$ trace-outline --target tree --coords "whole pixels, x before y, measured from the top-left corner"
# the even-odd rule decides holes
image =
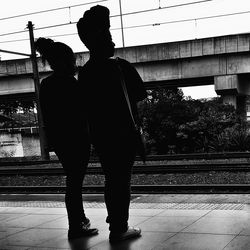
[[[233,106],[223,104],[222,99],[218,97],[210,100],[203,99],[201,100],[194,100],[189,97],[184,97],[183,92],[176,88],[168,89],[164,88],[149,90],[149,97],[139,106],[139,111],[144,133],[145,132],[148,152],[160,154],[165,154],[173,151],[177,153],[206,152],[228,150],[233,147],[229,140],[235,141],[234,147],[242,148],[244,136],[243,135],[246,131],[246,122],[236,111]],[[239,126],[242,132],[240,135],[232,131],[239,130]],[[238,139],[232,140],[233,136]],[[235,145],[237,140],[238,146]],[[246,143],[247,138],[244,139]]]
[[[0,105],[0,114],[1,114],[10,119],[0,124],[1,127],[10,128],[14,127],[27,126],[33,125],[37,124],[37,116],[34,110],[36,106],[36,103],[31,99],[21,99],[16,98],[15,100],[11,99],[12,100],[5,99],[1,100]]]
[[[184,96],[182,90],[175,88],[168,89],[164,88],[160,88],[149,91],[149,96],[142,104],[139,108],[140,115],[143,120],[143,130],[147,135],[148,147],[156,150],[158,154],[164,154],[171,150],[172,145],[176,146],[178,144],[177,139],[177,133],[180,125],[190,121],[196,116],[196,112],[198,112],[199,108],[193,108],[191,113],[191,108],[196,101],[192,100],[188,100],[184,103]]]
[[[201,100],[201,108],[199,113],[197,117],[192,121],[181,125],[179,129],[185,136],[189,143],[189,151],[194,152],[207,152],[211,151],[211,144],[215,139],[220,137],[222,132],[227,128],[231,127],[235,124],[237,119],[237,115],[235,110],[233,106],[229,105],[223,105],[221,98],[214,98],[211,100]]]

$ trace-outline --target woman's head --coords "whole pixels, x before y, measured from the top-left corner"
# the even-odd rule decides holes
[[[43,61],[47,60],[49,64],[54,71],[60,73],[74,74],[75,72],[75,57],[73,52],[71,48],[65,44],[60,42],[55,42],[51,39],[47,38],[38,38],[35,43],[36,50],[41,54],[42,58]]]

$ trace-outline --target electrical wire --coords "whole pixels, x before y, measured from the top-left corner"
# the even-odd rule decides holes
[[[64,33],[66,34],[61,34],[49,36],[44,36],[44,38],[60,37],[69,36],[78,35],[78,33]],[[22,39],[10,40],[0,41],[0,45],[2,43],[9,43],[16,42],[29,41],[30,39],[25,38],[27,39]]]
[[[43,13],[49,12],[56,11],[64,9],[77,7],[85,5],[94,4],[92,3],[97,3],[107,1],[109,0],[99,0],[97,1],[96,1],[80,4],[68,6],[56,8],[40,11],[28,13],[12,16],[1,18],[0,17],[0,21],[5,20],[16,18],[32,15]]]
[[[172,8],[182,7],[184,6],[198,4],[208,2],[215,1],[213,0],[203,0],[194,2],[180,4],[176,5],[173,5],[162,7],[155,8],[138,11],[125,13],[122,14],[123,16],[130,15],[138,14],[143,13],[155,11],[167,9]],[[121,15],[119,14],[110,16],[111,17],[118,17]]]
[[[78,33],[64,33],[66,34],[62,34],[47,36],[42,36],[45,38],[53,38],[58,37],[71,36],[78,35]],[[22,39],[10,40],[0,41],[0,45],[2,43],[8,43],[17,42],[28,41],[31,39],[25,38],[27,39]]]
[[[124,29],[138,28],[142,27],[153,26],[163,25],[176,23],[185,22],[195,21],[207,19],[217,18],[231,16],[235,15],[248,14],[250,13],[250,10],[247,11],[222,14],[210,16],[201,17],[185,19],[175,20],[157,23],[153,23],[137,25],[129,26],[125,26]],[[64,25],[73,24],[78,23],[76,22],[72,22],[70,23],[66,23],[58,25],[55,25],[37,28],[33,29],[36,30],[50,28],[56,27]],[[49,37],[52,37],[67,36],[72,35],[76,35],[79,33],[67,33],[69,34],[64,34],[52,36]],[[112,28],[109,30],[119,30],[122,28],[120,27],[116,28]]]
[[[203,0],[199,1],[193,2],[188,3],[175,5],[163,7],[152,9],[145,10],[133,12],[125,13],[121,14],[124,16],[125,15],[131,15],[148,12],[151,11],[161,10],[167,8],[171,8],[180,7],[186,5],[196,4],[206,2],[213,1],[215,0]],[[22,30],[24,31],[16,31],[8,33],[0,34],[0,36],[4,36],[17,34],[26,32],[26,30]],[[76,24],[78,22],[69,22],[64,24],[53,26],[48,26],[48,28],[56,27],[66,25],[72,24]],[[23,14],[23,16],[33,14],[37,14],[42,12],[35,12],[33,13]],[[118,15],[114,15],[110,16],[110,18],[117,17],[121,16],[120,15],[120,14]],[[15,18],[20,16],[20,15],[18,16],[8,17],[4,18],[6,19],[9,18]],[[53,9],[44,11],[44,12],[53,11],[57,9],[55,9]],[[47,27],[42,27],[40,28],[36,28],[36,30],[39,29],[44,29]],[[60,7],[63,8],[69,8],[70,6],[68,7]],[[102,1],[108,1],[106,0],[99,0]],[[4,20],[3,17],[0,21],[3,20]],[[91,3],[95,3],[96,2],[91,2]],[[74,5],[75,7],[78,5]],[[91,4],[90,3],[86,3],[89,4]],[[98,2],[100,1],[95,1]],[[56,8],[58,9],[60,8]]]
[[[15,40],[10,40],[0,41],[0,43],[9,43],[16,42],[27,41],[31,39],[17,39]]]
[[[52,28],[64,26],[72,24],[75,24],[77,22],[66,22],[68,23],[63,23],[54,25],[46,26],[35,28],[33,29],[35,30],[39,30]]]
[[[38,14],[55,11],[64,9],[77,7],[90,4],[102,2],[109,1],[107,0],[99,0],[97,1],[96,1],[80,4],[68,6],[55,8],[41,11],[39,11],[28,13],[12,16],[1,18],[0,17],[0,21],[5,20],[22,17],[32,15]],[[123,16],[126,15],[136,14],[145,12],[154,11],[161,9],[172,8],[176,7],[180,7],[188,5],[198,4],[200,3],[214,1],[212,0],[202,0],[194,2],[180,4],[176,5],[167,6],[163,7],[159,7],[154,9],[150,9],[141,11],[126,13],[123,14]],[[117,15],[109,16],[112,17],[117,17],[121,15],[119,14]]]
[[[55,25],[47,26],[36,28],[33,29],[36,30],[46,29],[58,27],[72,24],[74,24],[77,22],[66,22],[68,23],[64,23]],[[15,34],[24,33],[28,31],[27,29],[20,31],[16,31],[8,33],[0,34],[0,36],[14,35]]]
[[[0,36],[4,36],[17,34],[24,33],[28,31],[29,30],[24,30],[20,31],[16,31],[2,34],[0,34]]]
[[[230,16],[237,15],[248,14],[250,13],[250,9],[246,11],[238,12],[209,16],[193,18],[177,20],[168,21],[164,22],[156,23],[151,23],[138,25],[128,26],[123,27],[123,29],[129,29],[145,27],[152,26],[156,26],[170,24],[185,22],[195,21],[207,19],[217,18]],[[56,25],[46,26],[42,27],[34,28],[34,30],[38,30],[52,28],[68,25],[72,24],[76,24],[78,22],[69,22],[67,23],[60,24]],[[77,33],[71,33],[67,34],[62,34],[51,36],[46,36],[49,37],[55,37],[77,35]],[[0,34],[0,36],[10,35],[20,33],[26,32],[26,30],[22,31],[12,32],[10,33]],[[28,39],[20,39],[18,40],[13,40],[0,42],[1,43],[5,43],[15,41],[19,41],[30,40]],[[119,30],[122,28],[120,27],[116,28],[111,28],[111,30]],[[129,13],[125,13],[125,14],[129,14]],[[130,14],[134,14],[132,13],[130,13]]]
[[[154,23],[141,25],[137,25],[124,27],[124,29],[138,28],[141,27],[154,26],[170,24],[185,22],[195,21],[207,19],[217,18],[230,16],[242,14],[249,14],[250,12],[250,11],[246,11],[242,12],[238,12],[227,14],[223,14],[211,16],[200,17],[196,18],[185,19],[169,21],[158,23]],[[116,30],[118,29],[117,27]]]
[[[5,50],[0,49],[0,52],[13,54],[18,55],[26,56],[30,56],[30,54],[13,51]]]
[[[210,16],[200,17],[194,18],[184,19],[169,21],[164,22],[147,24],[130,26],[124,27],[124,29],[136,28],[141,27],[151,26],[155,26],[163,24],[168,24],[184,22],[195,21],[207,19],[217,18],[222,17],[232,16],[235,15],[246,14],[250,13],[250,10],[247,11],[222,14]],[[71,22],[62,24],[47,26],[36,28],[33,30],[37,30],[51,28],[67,25],[71,24],[75,24],[78,22]],[[122,28],[120,27],[116,28],[112,28],[109,30],[118,30]]]
[[[69,33],[67,34],[63,34],[48,36],[44,36],[44,38],[53,38],[58,37],[71,36],[75,36],[79,34],[77,33]],[[1,43],[15,42],[24,41],[29,41],[29,39],[21,39],[17,40],[5,41],[0,42]],[[230,35],[238,35],[247,34],[250,32],[245,32],[241,33],[230,33]],[[129,28],[128,26],[127,28]]]

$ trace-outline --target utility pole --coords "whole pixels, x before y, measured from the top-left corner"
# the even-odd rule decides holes
[[[122,9],[122,7],[121,0],[119,0],[120,14],[121,27],[122,37],[122,44],[124,48],[125,46],[124,35],[123,24]]]
[[[30,41],[31,53],[31,57],[33,72],[35,90],[37,107],[38,122],[39,130],[40,145],[41,151],[41,156],[43,160],[48,160],[50,159],[48,143],[46,137],[44,129],[44,124],[42,115],[41,110],[39,99],[40,87],[40,83],[38,67],[37,63],[35,45],[34,40],[33,25],[31,21],[29,21],[27,26],[29,30]]]

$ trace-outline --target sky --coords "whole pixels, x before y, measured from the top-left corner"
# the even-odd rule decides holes
[[[87,50],[81,42],[78,36],[75,24],[87,9],[97,4],[106,6],[110,9],[111,23],[111,30],[112,36],[117,48],[124,46],[130,46],[178,41],[232,34],[250,33],[250,0],[139,0],[64,0],[7,0],[1,5],[0,12],[0,49],[15,51],[30,54],[29,36],[26,27],[29,20],[33,22],[35,28],[34,33],[35,38],[42,37],[50,37],[56,41],[64,42],[70,46],[74,52],[79,52]],[[205,86],[183,88],[184,94],[190,96],[195,99],[212,97],[216,96],[213,85]],[[8,19],[5,18],[23,14],[70,6],[78,5],[85,4],[87,5],[78,6],[47,12]],[[1,60],[8,60],[22,57],[15,55],[0,52]],[[119,3],[121,3],[121,7],[123,15],[123,37],[122,34]],[[246,12],[241,14],[230,15],[222,17],[218,17],[218,15],[222,15],[235,13]],[[49,26],[60,25],[53,28],[43,28]],[[9,33],[14,33],[21,31],[22,33],[7,35]],[[156,9],[153,11],[142,12],[151,9]],[[213,18],[205,18],[203,17],[217,16]],[[133,12],[140,12],[131,14]]]

